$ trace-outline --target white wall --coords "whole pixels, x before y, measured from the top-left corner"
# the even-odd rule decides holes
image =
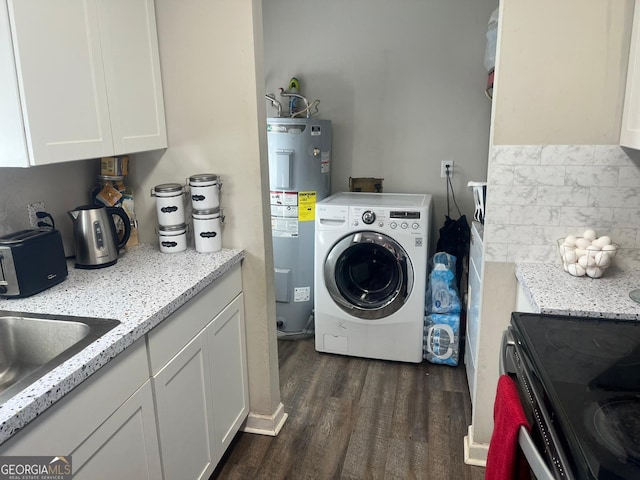
[[[486,179],[490,113],[490,102],[484,95],[487,73],[483,65],[487,24],[490,14],[497,6],[497,0],[449,1],[418,0],[266,0],[263,6],[265,45],[265,72],[267,92],[278,94],[278,87],[287,88],[290,77],[295,76],[301,81],[301,93],[309,98],[321,100],[319,118],[333,120],[332,192],[348,190],[348,177],[383,177],[385,192],[434,193],[434,229],[443,226],[447,186],[440,176],[441,160],[453,160],[455,171],[453,182],[461,210],[471,219],[473,212],[473,200],[466,182]],[[268,107],[267,116],[276,116],[276,110]],[[454,208],[452,217],[459,216]]]
[[[262,26],[260,0],[155,0],[169,148],[165,151],[135,155],[130,178],[138,196],[136,200],[136,214],[140,223],[140,239],[146,243],[157,243],[155,202],[148,194],[154,185],[170,182],[182,182],[192,174],[213,173],[220,175],[222,180],[221,204],[226,218],[222,236],[223,247],[244,248],[243,284],[247,332],[250,403],[251,414],[270,415],[279,408],[280,400],[278,374],[272,251],[268,195],[268,167],[266,157],[266,128],[262,66]]]

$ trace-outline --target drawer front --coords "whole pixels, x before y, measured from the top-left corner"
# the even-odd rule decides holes
[[[482,277],[483,263],[483,240],[481,236],[476,228],[471,228],[470,249],[470,259],[474,264],[477,270],[480,277]]]
[[[160,324],[147,334],[150,368],[153,377],[236,297],[242,291],[242,284],[240,264],[237,264],[233,269],[222,276],[167,318]]]

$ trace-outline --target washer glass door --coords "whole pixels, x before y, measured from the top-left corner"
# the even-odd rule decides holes
[[[324,264],[324,276],[327,289],[338,306],[355,317],[363,319],[378,319],[386,317],[398,311],[408,299],[413,285],[413,270],[407,253],[397,241],[383,234],[374,232],[356,232],[343,237],[331,250]]]

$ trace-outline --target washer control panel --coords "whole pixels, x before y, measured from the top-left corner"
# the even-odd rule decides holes
[[[427,228],[425,215],[423,211],[419,209],[398,209],[374,207],[352,206],[349,209],[349,220],[348,224],[352,227],[359,227],[374,230],[393,232],[399,233],[424,234]]]

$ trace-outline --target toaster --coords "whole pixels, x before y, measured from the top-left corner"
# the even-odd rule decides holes
[[[67,265],[61,236],[59,231],[54,229],[30,229],[16,232],[0,237],[0,296],[18,298],[27,297],[49,288],[63,281],[68,275]]]

